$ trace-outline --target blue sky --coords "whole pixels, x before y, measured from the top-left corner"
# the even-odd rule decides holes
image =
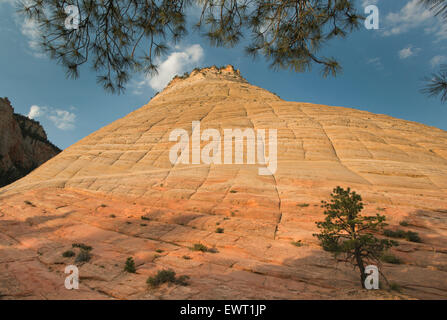
[[[447,63],[447,28],[436,18],[417,5],[417,0],[357,0],[359,6],[376,3],[380,14],[380,30],[369,30],[362,28],[345,39],[330,42],[323,53],[337,58],[343,67],[343,73],[334,78],[322,78],[317,65],[312,72],[304,73],[271,70],[262,58],[254,60],[243,55],[243,46],[229,49],[210,47],[207,40],[192,32],[180,45],[172,49],[162,60],[161,77],[148,79],[136,74],[123,95],[108,95],[96,82],[96,74],[88,68],[83,68],[79,80],[67,79],[62,67],[38,53],[33,41],[36,33],[32,25],[18,18],[10,0],[0,0],[0,67],[0,96],[10,98],[16,112],[31,116],[43,124],[50,140],[61,148],[65,148],[91,133],[147,103],[150,99],[176,72],[181,74],[196,67],[231,64],[240,69],[243,76],[251,83],[275,93],[285,100],[308,102],[337,106],[345,106],[419,122],[447,130],[447,105],[442,105],[438,99],[426,97],[418,92],[422,85],[422,78],[437,70],[440,63]]]

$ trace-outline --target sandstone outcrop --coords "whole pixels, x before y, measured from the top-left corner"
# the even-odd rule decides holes
[[[265,90],[247,83],[232,67],[195,70],[188,77],[178,77],[146,105],[90,135],[68,148],[22,179],[0,190],[0,293],[4,298],[235,299],[321,299],[356,299],[447,298],[447,132],[433,127],[354,109],[285,101]],[[381,267],[388,280],[399,284],[402,293],[381,290],[371,292],[359,289],[358,273],[350,267],[334,261],[330,254],[322,250],[312,235],[316,230],[315,222],[324,219],[320,201],[327,198],[336,185],[352,188],[363,196],[366,214],[385,214],[391,228],[417,232],[422,240],[421,244],[402,239],[393,253],[403,261],[400,265],[385,263]],[[191,122],[198,120],[202,129],[215,128],[221,133],[227,128],[277,129],[278,142],[277,170],[273,175],[259,176],[257,164],[171,164],[168,151],[176,143],[168,140],[172,130],[178,128],[191,132]],[[93,247],[91,261],[80,264],[80,291],[64,289],[64,267],[75,260],[61,255],[75,243],[83,242]],[[178,274],[191,276],[189,287],[163,286],[158,289],[148,289],[144,280],[161,268],[173,268]],[[135,257],[137,274],[128,274],[122,270],[128,256]],[[216,253],[190,250],[197,242],[213,249]],[[290,243],[301,239],[301,248]]]
[[[16,113],[7,98],[0,98],[0,187],[4,186],[24,176],[60,152],[61,150],[48,141],[46,134],[42,126],[38,122]]]

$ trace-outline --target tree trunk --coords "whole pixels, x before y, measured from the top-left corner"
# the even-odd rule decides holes
[[[361,256],[360,251],[357,247],[355,250],[355,255],[356,261],[360,271],[360,275],[362,288],[365,288],[365,283],[364,283],[366,278],[365,269],[363,261]]]

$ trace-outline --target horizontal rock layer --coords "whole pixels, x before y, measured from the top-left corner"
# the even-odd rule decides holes
[[[350,298],[447,298],[447,248],[446,243],[447,215],[447,132],[433,127],[353,109],[285,101],[265,90],[249,84],[231,66],[223,69],[211,68],[193,71],[188,77],[175,79],[146,105],[79,141],[22,179],[0,190],[0,199],[3,215],[0,219],[0,229],[4,234],[3,249],[9,254],[0,265],[10,262],[9,274],[13,279],[4,296],[54,297],[53,286],[65,297],[106,298]],[[328,253],[322,251],[312,234],[316,231],[315,222],[324,219],[319,205],[336,185],[353,188],[364,197],[366,214],[383,213],[394,229],[403,219],[409,223],[405,228],[419,233],[424,243],[413,243],[403,240],[394,253],[404,261],[403,265],[383,265],[387,276],[402,286],[403,293],[367,293],[359,289],[358,272],[335,262]],[[168,151],[175,143],[168,140],[173,129],[184,129],[191,135],[191,121],[200,121],[202,131],[212,127],[221,133],[230,128],[276,129],[278,136],[278,165],[274,175],[258,175],[259,164],[171,164]],[[59,287],[64,276],[61,264],[70,263],[60,255],[73,242],[87,242],[94,247],[92,261],[82,265],[84,293],[70,293]],[[148,292],[143,278],[167,266],[191,277],[191,286],[174,289],[168,286]],[[46,276],[44,289],[25,286],[19,272],[33,268]],[[122,273],[126,256],[136,256],[137,275]],[[197,253],[189,249],[195,242],[216,248],[219,253]],[[304,246],[296,248],[290,241],[301,240]],[[216,228],[222,228],[224,233],[216,233]],[[104,276],[103,267],[110,273]],[[11,257],[18,252],[23,256]]]

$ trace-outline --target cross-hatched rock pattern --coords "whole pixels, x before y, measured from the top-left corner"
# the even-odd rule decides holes
[[[213,67],[194,71],[187,77],[177,77],[146,105],[79,141],[22,179],[0,190],[0,229],[5,239],[0,251],[20,254],[16,260],[3,258],[0,265],[10,276],[0,280],[0,293],[7,297],[54,297],[54,286],[63,285],[63,269],[56,265],[66,260],[60,254],[74,242],[89,242],[94,248],[93,260],[81,266],[91,274],[84,279],[84,292],[75,294],[60,288],[60,296],[71,298],[281,298],[447,298],[447,150],[447,132],[433,127],[354,109],[284,101],[274,94],[250,84],[232,67],[220,68]],[[424,242],[414,243],[403,240],[394,252],[404,263],[400,265],[384,264],[385,273],[402,287],[403,293],[367,293],[359,289],[358,271],[334,262],[329,253],[322,251],[312,234],[316,232],[315,221],[323,220],[323,212],[319,205],[336,185],[353,188],[364,197],[366,215],[378,212],[386,215],[391,227],[418,232]],[[277,129],[277,171],[271,175],[258,175],[259,164],[171,164],[168,153],[175,142],[168,139],[173,129],[183,129],[192,134],[192,121],[200,121],[201,130],[217,128],[223,138],[224,129]],[[191,276],[191,286],[179,288],[170,286],[148,291],[143,278],[163,267]],[[41,288],[24,286],[21,271],[28,267],[18,263],[22,260],[46,276],[48,281]],[[137,275],[123,273],[122,269],[126,256],[136,256]],[[216,248],[217,253],[190,251],[195,242]],[[110,278],[100,275],[102,267],[110,269]],[[17,268],[3,266],[8,262],[17,264]],[[291,245],[298,240],[302,241],[302,247]],[[406,220],[405,228],[398,224]]]

